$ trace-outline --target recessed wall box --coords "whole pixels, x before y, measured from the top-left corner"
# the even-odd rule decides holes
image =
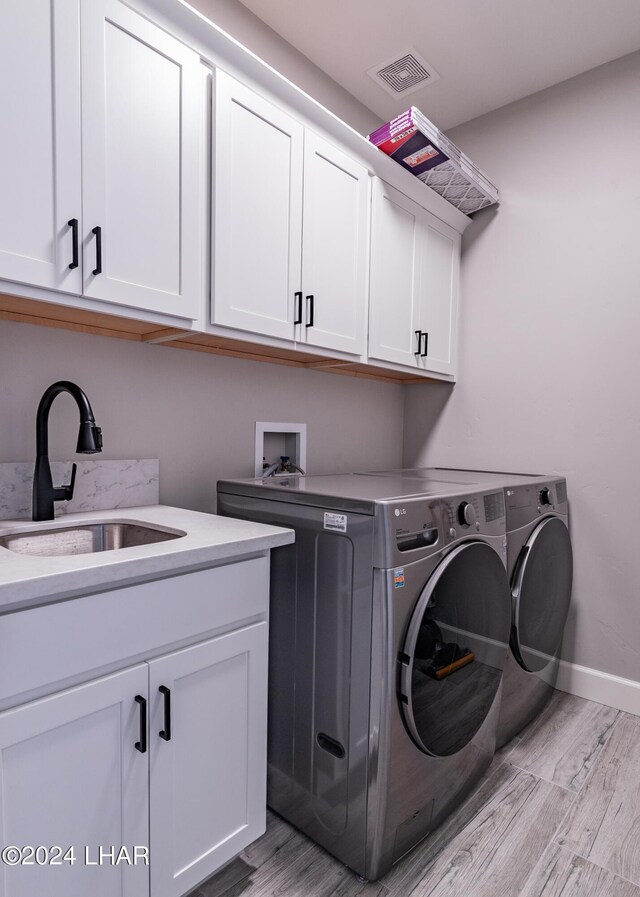
[[[303,423],[255,422],[255,467],[254,476],[262,477],[265,463],[269,466],[278,462],[284,456],[288,457],[295,466],[307,472],[307,425]]]

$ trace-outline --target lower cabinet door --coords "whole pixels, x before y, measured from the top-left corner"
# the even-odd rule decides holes
[[[266,817],[267,622],[260,622],[149,662],[150,714],[150,822],[152,846],[151,889],[152,897],[179,897],[213,873],[264,832]]]
[[[122,672],[0,713],[0,844],[6,851],[0,866],[0,897],[145,897],[149,896],[148,833],[148,758],[140,749],[146,747],[145,704],[135,698],[147,699],[147,665],[141,664]]]

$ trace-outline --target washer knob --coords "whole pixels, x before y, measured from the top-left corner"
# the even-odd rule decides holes
[[[475,522],[476,518],[475,510],[472,504],[468,502],[462,502],[458,508],[457,514],[459,523],[465,526],[470,526]]]
[[[549,487],[544,487],[540,492],[539,498],[541,505],[545,505],[548,506],[553,504],[552,497]]]

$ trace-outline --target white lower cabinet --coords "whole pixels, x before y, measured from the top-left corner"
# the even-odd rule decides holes
[[[151,712],[150,731],[150,782],[151,894],[155,897],[179,897],[236,855],[264,831],[267,681],[267,622],[263,622],[157,659],[149,663]]]
[[[413,368],[417,371],[450,374],[455,373],[455,351],[459,286],[460,234],[398,191],[376,178],[373,184],[371,239],[369,330],[368,358]]]
[[[87,897],[142,897],[149,893],[149,867],[144,863],[112,863],[106,858],[100,863],[100,849],[148,847],[148,759],[135,745],[140,739],[140,704],[135,701],[136,694],[146,701],[148,682],[147,665],[141,664],[121,672],[16,708],[0,714],[0,767],[2,787],[0,794],[0,839],[2,847],[32,848],[33,854],[24,851],[17,865],[9,865],[16,859],[5,855],[0,863],[0,894],[4,897]]]
[[[113,616],[130,605],[133,616],[120,624],[125,642],[138,610],[162,616],[149,626],[149,659],[116,672],[0,712],[0,849],[14,846],[22,852],[20,862],[12,866],[14,854],[3,855],[0,864],[0,897],[181,897],[216,871],[264,832],[266,818],[267,650],[268,559],[260,558],[162,581],[124,589],[104,597]],[[104,596],[97,595],[14,614],[5,636],[16,635],[10,627],[22,615],[23,654],[39,639],[38,613],[60,652],[74,654],[74,640],[81,642],[84,615]],[[166,654],[160,648],[178,636],[178,627],[202,626],[202,632],[223,626],[223,633]],[[104,634],[93,635],[95,664],[113,648],[99,615],[94,623]],[[78,604],[72,635],[64,614]],[[229,630],[229,621],[244,611],[249,617]],[[229,583],[235,583],[234,604],[229,597]],[[140,628],[130,635],[134,651]],[[174,598],[173,609],[165,600],[170,589]],[[58,608],[63,613],[57,626],[54,618]]]

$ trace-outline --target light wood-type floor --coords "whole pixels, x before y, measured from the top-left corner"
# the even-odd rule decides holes
[[[228,866],[197,889],[191,897],[425,897],[640,897],[640,718],[557,691],[543,714],[497,755],[485,777],[461,808],[377,883],[361,883],[353,873],[274,814],[269,813],[267,833]]]

